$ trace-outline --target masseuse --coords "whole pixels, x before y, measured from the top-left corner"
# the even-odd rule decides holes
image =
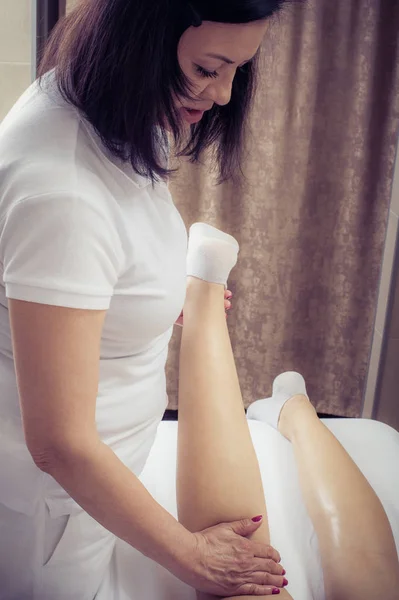
[[[283,0],[150,0],[84,0],[57,27],[41,64],[42,78],[27,90],[0,126],[0,453],[0,599],[92,600],[107,580],[116,537],[124,540],[198,590],[226,596],[271,594],[272,588],[284,586],[278,554],[269,546],[245,539],[261,525],[248,514],[246,521],[220,525],[201,534],[189,531],[156,503],[138,479],[166,407],[165,363],[173,325],[180,316],[186,293],[187,232],[168,191],[168,134],[174,139],[174,147],[197,161],[208,146],[215,145],[221,177],[225,179],[237,172],[244,128],[252,96],[258,51],[274,13],[283,6]]]

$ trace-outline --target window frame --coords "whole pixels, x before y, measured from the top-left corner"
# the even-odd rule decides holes
[[[38,68],[43,50],[52,30],[60,18],[65,15],[66,9],[66,0],[32,0],[32,39],[33,43],[32,54],[32,78],[36,79]]]

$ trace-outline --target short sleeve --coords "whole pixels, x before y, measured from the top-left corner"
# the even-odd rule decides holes
[[[8,298],[79,309],[107,310],[109,306],[122,264],[122,247],[116,226],[109,211],[101,202],[97,205],[95,199],[90,200],[66,194],[48,194],[19,201],[7,213],[0,230],[0,254],[3,264],[3,280]]]

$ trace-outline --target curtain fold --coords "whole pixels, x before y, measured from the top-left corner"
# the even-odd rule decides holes
[[[259,88],[246,141],[245,181],[240,189],[228,182],[216,187],[209,174],[209,163],[199,166],[183,163],[171,186],[175,201],[187,225],[200,220],[214,225],[236,236],[241,246],[239,262],[230,279],[230,288],[235,292],[232,310],[228,320],[245,405],[270,394],[273,377],[286,370],[298,370],[305,376],[311,397],[319,412],[355,417],[360,415],[370,352],[399,125],[399,3],[394,0],[317,0],[302,6],[294,3],[273,21],[262,49]],[[171,346],[167,370],[170,408],[177,408],[178,360],[180,332],[176,329]]]

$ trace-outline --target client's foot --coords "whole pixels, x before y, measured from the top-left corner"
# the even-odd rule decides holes
[[[196,223],[190,228],[187,261],[187,275],[209,282],[226,286],[228,278],[232,269],[236,263],[239,250],[239,246],[236,240],[231,236],[209,225],[202,223]]]
[[[274,380],[273,387],[273,393],[272,398],[256,401],[249,407],[247,415],[249,419],[260,420],[269,424],[280,431],[287,439],[291,439],[298,414],[302,415],[305,410],[307,414],[313,413],[316,414],[314,408],[308,398],[304,379],[299,373],[293,372],[287,372],[280,375]]]

